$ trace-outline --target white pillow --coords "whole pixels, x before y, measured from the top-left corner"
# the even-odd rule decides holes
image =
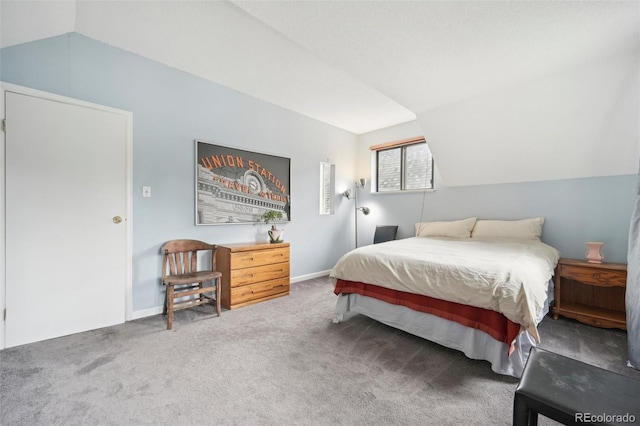
[[[519,220],[479,220],[476,222],[472,232],[472,237],[502,237],[528,239],[540,239],[544,221],[543,217],[534,218]]]
[[[415,225],[417,237],[446,237],[467,238],[471,238],[471,232],[477,219],[475,216],[467,219],[452,221],[444,221],[424,222],[416,223]]]

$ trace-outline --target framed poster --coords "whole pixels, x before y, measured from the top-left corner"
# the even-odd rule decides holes
[[[272,209],[283,213],[283,221],[291,221],[290,205],[290,159],[283,157],[243,150],[202,141],[195,140],[196,162],[196,225],[244,224],[260,222],[262,214]]]

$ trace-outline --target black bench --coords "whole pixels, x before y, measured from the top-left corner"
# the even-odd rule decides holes
[[[531,351],[519,383],[515,392],[513,412],[513,426],[531,426],[537,424],[538,413],[566,425],[579,425],[590,424],[607,425],[640,424],[640,381],[535,347]]]

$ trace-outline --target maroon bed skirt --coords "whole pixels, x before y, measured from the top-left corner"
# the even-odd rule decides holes
[[[335,295],[353,293],[374,298],[391,304],[404,306],[413,310],[428,313],[449,320],[457,322],[462,325],[480,330],[488,334],[494,339],[505,343],[510,347],[520,331],[520,325],[511,321],[503,315],[495,311],[432,298],[427,296],[409,293],[369,284],[338,279],[334,291]]]

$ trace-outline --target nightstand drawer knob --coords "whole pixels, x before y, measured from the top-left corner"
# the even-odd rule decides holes
[[[600,274],[594,273],[593,276],[594,279],[598,279],[600,278]]]

